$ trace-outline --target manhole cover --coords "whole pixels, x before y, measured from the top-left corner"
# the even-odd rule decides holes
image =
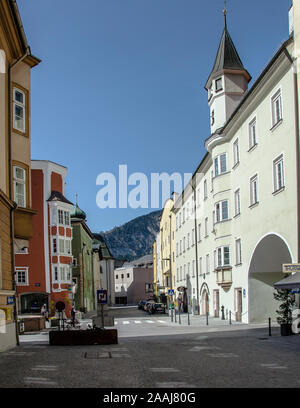
[[[268,340],[268,338],[257,338],[260,340]]]

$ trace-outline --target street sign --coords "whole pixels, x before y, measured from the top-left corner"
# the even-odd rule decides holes
[[[283,273],[287,273],[300,272],[300,266],[299,262],[298,264],[294,263],[296,264],[284,264],[282,265],[282,269]]]
[[[100,304],[107,304],[107,290],[97,290],[97,303]]]
[[[171,296],[175,295],[174,294],[174,289],[169,289],[168,291],[168,295]]]
[[[14,297],[12,296],[7,296],[7,305],[11,305],[14,304]]]

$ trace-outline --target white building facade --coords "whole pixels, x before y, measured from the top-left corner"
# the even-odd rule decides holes
[[[207,152],[194,174],[190,184],[185,189],[175,204],[176,228],[176,253],[177,285],[185,287],[188,303],[192,306],[199,303],[200,314],[221,317],[221,309],[223,305],[225,317],[231,314],[232,320],[247,322],[267,322],[269,317],[275,319],[277,306],[273,297],[275,283],[284,277],[281,264],[299,262],[299,182],[298,178],[299,164],[299,124],[298,97],[294,57],[294,41],[292,29],[290,38],[283,44],[251,88],[246,90],[251,77],[242,64],[228,32],[225,14],[225,27],[213,69],[206,84],[210,108],[211,134],[205,142]],[[194,196],[196,200],[196,213],[190,214]],[[198,249],[193,250],[192,242]]]

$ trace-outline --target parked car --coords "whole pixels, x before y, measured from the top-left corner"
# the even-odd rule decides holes
[[[150,301],[147,305],[147,310],[149,314],[160,313],[166,314],[166,308],[165,304],[161,303],[151,302],[150,304]]]
[[[140,310],[144,310],[144,308],[145,304],[149,301],[147,300],[140,300],[138,303],[138,309]]]
[[[148,300],[144,305],[144,310],[147,311],[149,311],[147,310],[152,307],[150,306],[155,303],[154,300]]]

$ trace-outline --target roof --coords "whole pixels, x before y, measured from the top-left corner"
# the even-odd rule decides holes
[[[74,208],[72,210],[70,215],[72,219],[86,220],[86,213],[82,210],[79,207],[77,203],[76,203]]]
[[[63,195],[63,194],[57,191],[52,191],[50,196],[48,200],[46,201],[58,201],[63,202],[68,204],[73,205],[73,203],[66,199]]]
[[[99,251],[99,255],[100,259],[113,259],[113,257],[105,240],[101,234],[93,234],[93,249],[95,249]]]
[[[249,76],[250,81],[251,77],[244,67],[242,62],[237,51],[229,33],[227,28],[226,19],[225,21],[225,25],[214,64],[212,70],[205,86],[206,89],[208,89],[209,83],[212,76],[217,73],[226,69],[232,70],[245,71]]]

